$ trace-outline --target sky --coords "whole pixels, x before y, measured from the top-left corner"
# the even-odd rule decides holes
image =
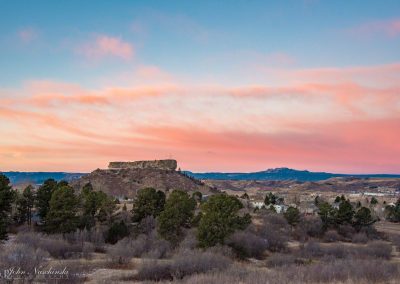
[[[160,1],[43,1],[0,0],[0,170],[89,172],[97,168],[106,168],[109,161],[124,161],[175,158],[182,169],[200,172],[211,171],[255,171],[278,167],[346,173],[400,173],[400,1],[337,0],[249,1]]]

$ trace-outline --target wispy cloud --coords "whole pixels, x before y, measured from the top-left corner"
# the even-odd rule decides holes
[[[392,73],[400,64],[390,64],[385,66],[309,69],[279,69],[275,75],[284,78],[282,86],[270,86],[266,84],[236,86],[207,84],[199,85],[184,84],[176,79],[174,84],[165,84],[165,72],[154,66],[145,66],[137,69],[136,74],[145,78],[154,78],[151,84],[126,87],[111,84],[104,88],[89,89],[79,85],[52,81],[39,81],[27,83],[18,90],[0,91],[0,114],[1,120],[0,131],[5,138],[0,141],[0,153],[3,163],[18,170],[35,162],[42,165],[42,170],[71,169],[87,171],[106,163],[110,159],[150,159],[166,157],[170,154],[179,159],[184,167],[196,170],[204,170],[212,168],[216,170],[249,170],[271,166],[289,166],[314,169],[350,171],[400,171],[396,163],[400,154],[400,147],[396,142],[400,124],[399,76]]]
[[[35,28],[31,27],[25,27],[27,28],[20,29],[17,33],[17,35],[20,41],[26,44],[31,42],[38,38],[38,32]]]
[[[134,56],[134,48],[132,44],[123,40],[118,37],[114,37],[106,35],[97,35],[89,41],[79,45],[76,49],[76,52],[81,55],[82,55],[91,60],[97,60],[102,59],[108,57],[116,57],[125,60],[131,60]]]
[[[400,36],[400,18],[393,18],[395,19],[379,20],[367,22],[351,28],[345,31],[353,36],[364,38],[369,38],[373,37],[378,36],[393,38]]]

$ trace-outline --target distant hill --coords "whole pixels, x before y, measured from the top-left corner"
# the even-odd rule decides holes
[[[312,172],[305,170],[298,170],[287,168],[276,168],[274,169],[269,169],[264,171],[245,173],[225,173],[219,172],[197,173],[189,171],[183,171],[184,174],[197,179],[210,180],[272,180],[281,181],[292,180],[301,182],[312,181],[320,181],[338,177],[376,178],[400,178],[400,175],[384,174],[351,175],[343,174],[338,174],[323,172]],[[3,172],[11,181],[14,185],[26,183],[41,184],[48,178],[52,178],[58,181],[62,180],[71,181],[78,179],[87,173],[46,172]]]
[[[223,173],[219,172],[199,173],[195,173],[188,171],[184,172],[188,175],[198,179],[209,180],[292,180],[304,182],[309,181],[319,181],[337,177],[346,177],[369,178],[400,178],[400,175],[382,174],[353,175],[341,174],[336,174],[324,172],[312,172],[305,170],[298,170],[287,168],[275,168],[263,171],[246,173]]]
[[[17,185],[26,183],[37,184],[42,184],[46,180],[50,178],[54,179],[57,181],[63,180],[70,181],[77,179],[86,174],[82,173],[77,173],[55,172],[17,172],[11,171],[13,172],[3,172],[10,180],[13,185]]]

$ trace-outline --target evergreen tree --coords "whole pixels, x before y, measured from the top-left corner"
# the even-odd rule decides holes
[[[369,226],[373,224],[375,221],[372,216],[371,214],[371,210],[370,209],[365,207],[361,207],[355,214],[354,217],[355,221],[354,222],[354,226],[359,230],[363,227]]]
[[[372,197],[370,201],[370,204],[374,206],[378,204],[378,200],[374,197]]]
[[[340,204],[339,203],[339,208],[337,212],[336,218],[336,222],[338,225],[345,224],[352,224],[352,220],[354,215],[354,211],[352,206],[350,202],[347,200],[342,200]]]
[[[300,220],[300,213],[298,209],[294,207],[290,206],[284,214],[284,216],[289,224],[292,226],[295,226]]]
[[[129,235],[129,231],[128,228],[125,223],[121,220],[120,222],[114,222],[110,227],[106,234],[105,241],[108,243],[114,244],[125,237]]]
[[[16,207],[17,213],[15,217],[17,223],[20,224],[27,222],[28,225],[31,225],[32,215],[32,211],[34,204],[35,198],[33,190],[33,186],[29,185],[24,190],[22,194],[18,194],[16,198]]]
[[[82,211],[81,222],[80,227],[89,229],[95,225],[96,219],[102,222],[110,220],[112,213],[115,211],[116,207],[114,200],[101,191],[94,191],[92,185],[89,183],[83,187],[79,198],[81,202]]]
[[[275,205],[277,200],[277,197],[271,192],[269,192],[266,196],[264,202],[264,203],[266,206],[271,205]]]
[[[189,228],[191,224],[194,215],[194,211],[196,207],[196,201],[187,194],[186,192],[178,190],[174,190],[170,195],[166,201],[164,209],[159,216],[157,220],[158,224],[157,230],[160,236],[174,244],[176,244],[183,236],[182,232],[182,228]]]
[[[323,226],[324,230],[333,225],[335,225],[336,211],[329,203],[325,202],[319,202],[319,207],[318,205],[319,211],[318,213],[321,219]]]
[[[164,208],[165,202],[165,194],[161,191],[157,191],[153,188],[146,188],[138,191],[137,195],[134,201],[132,211],[133,216],[132,218],[133,222],[140,222],[144,217],[150,216],[157,217],[161,212]]]
[[[53,193],[51,199],[49,203],[50,207],[45,219],[46,223],[46,231],[50,233],[66,233],[71,232],[76,230],[78,226],[78,219],[77,214],[79,202],[77,197],[75,196],[74,189],[69,186],[64,185],[56,189]]]
[[[6,240],[8,237],[7,233],[7,229],[9,222],[9,217],[12,207],[12,202],[13,202],[15,198],[15,194],[10,185],[10,182],[8,178],[4,175],[0,173],[0,240]]]
[[[38,212],[38,214],[42,221],[45,221],[45,219],[50,207],[49,203],[53,192],[56,190],[57,186],[57,182],[53,179],[49,179],[44,182],[42,186],[40,186],[36,193],[36,200],[35,205]]]
[[[243,208],[242,204],[236,197],[223,194],[217,194],[210,197],[209,200],[202,205],[202,217],[199,224],[197,238],[201,247],[210,247],[219,244],[223,244],[227,237],[233,233],[234,231],[239,229],[243,230],[250,224],[251,218],[249,214],[242,216],[239,215],[239,210]]]

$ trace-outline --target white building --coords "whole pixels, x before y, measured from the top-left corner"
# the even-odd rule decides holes
[[[253,208],[257,208],[260,209],[264,206],[265,206],[264,202],[262,201],[251,201],[250,203]]]

